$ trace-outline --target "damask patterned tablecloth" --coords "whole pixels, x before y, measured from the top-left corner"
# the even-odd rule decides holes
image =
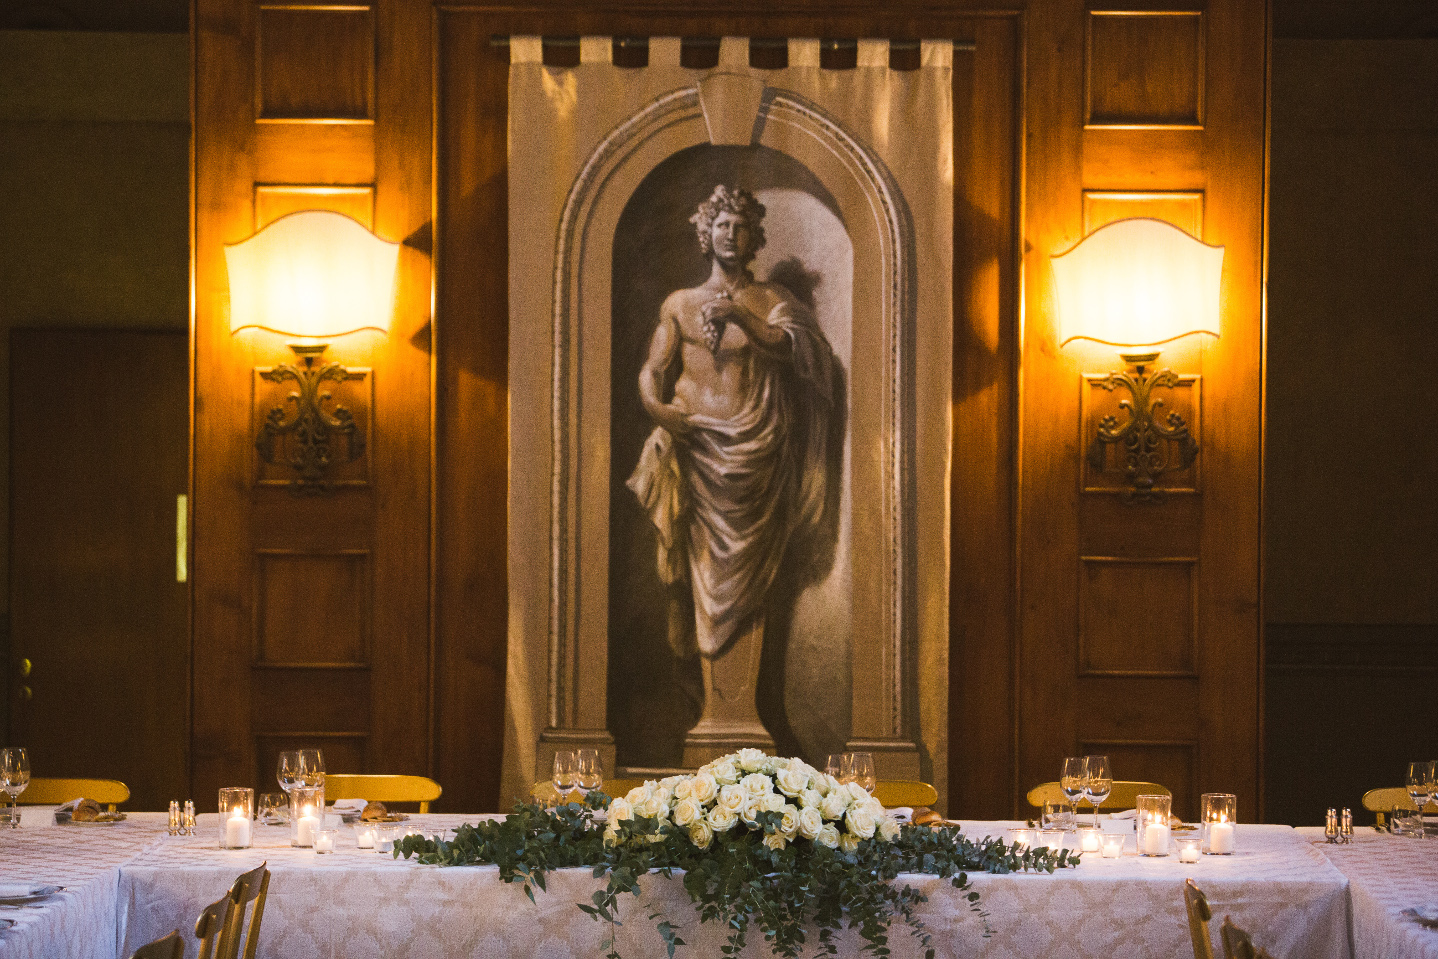
[[[165,815],[132,815],[125,821],[111,825],[67,825],[36,829],[24,818],[22,828],[0,832],[0,879],[59,885],[65,888],[39,903],[18,907],[0,907],[0,937],[0,957],[8,959],[114,959],[120,946],[117,910],[119,867],[165,835]]]
[[[1297,831],[1312,843],[1347,877],[1352,908],[1354,959],[1438,959],[1438,929],[1427,928],[1402,915],[1402,909],[1438,905],[1438,840],[1380,834],[1367,829],[1358,830],[1351,845],[1326,845],[1320,828],[1307,827]]]
[[[600,954],[610,929],[575,908],[601,886],[588,870],[558,870],[531,904],[518,886],[500,883],[493,867],[437,868],[356,849],[347,831],[332,856],[289,847],[285,830],[257,826],[255,847],[245,851],[215,849],[214,824],[201,817],[200,836],[155,842],[120,869],[119,910],[126,952],[174,928],[189,929],[201,908],[221,895],[240,872],[267,861],[272,875],[263,923],[260,956],[426,959],[445,957],[541,957],[545,959],[589,959]],[[983,922],[945,882],[929,876],[903,877],[931,898],[920,910],[943,957],[1192,957],[1181,891],[1184,878],[1193,877],[1210,897],[1217,918],[1228,915],[1245,928],[1263,931],[1263,943],[1279,959],[1348,959],[1346,881],[1320,851],[1287,827],[1241,826],[1236,856],[1204,858],[1196,865],[1129,855],[1115,861],[1088,857],[1078,869],[1049,875],[974,876],[992,935],[985,939]],[[699,959],[717,955],[724,931],[699,924],[680,882],[647,876],[641,899],[623,899],[619,951],[632,959],[662,957],[665,949],[649,914],[662,910],[690,945],[681,952]],[[893,926],[895,957],[923,955],[901,924]],[[454,825],[475,817],[429,816],[414,818],[427,829]],[[768,954],[756,931],[744,955],[758,959]],[[972,823],[965,828],[975,835],[999,831],[1002,824]],[[858,937],[845,934],[843,954],[857,953]]]

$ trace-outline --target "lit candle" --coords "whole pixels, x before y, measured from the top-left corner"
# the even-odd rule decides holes
[[[1179,860],[1183,863],[1196,863],[1199,859],[1199,841],[1195,839],[1179,840]]]
[[[394,847],[394,835],[388,828],[378,830],[374,842],[374,846],[377,851],[381,853],[385,853],[392,852]]]
[[[1235,845],[1234,825],[1225,819],[1209,823],[1209,853],[1215,855],[1228,855],[1233,853]]]
[[[1155,820],[1148,823],[1144,831],[1143,847],[1142,851],[1145,856],[1163,856],[1168,854],[1170,835],[1170,828],[1166,823]]]
[[[297,842],[299,846],[312,846],[314,842],[314,834],[320,825],[320,821],[314,814],[314,810],[312,806],[307,805],[302,809],[302,813],[297,825]]]
[[[373,826],[363,825],[356,825],[356,847],[363,849],[370,849],[374,848],[375,838],[375,830]]]
[[[1102,837],[1102,858],[1121,858],[1125,842],[1124,836],[1120,835],[1106,835]]]
[[[251,823],[243,807],[235,807],[227,821],[225,834],[227,848],[248,848],[251,843]]]
[[[1013,830],[1012,843],[1015,847],[1022,846],[1031,846],[1033,842],[1033,835],[1031,830],[1023,828]]]
[[[1079,830],[1080,836],[1080,850],[1084,853],[1100,852],[1100,836],[1098,830],[1091,828],[1084,828]]]
[[[334,839],[332,830],[320,830],[316,835],[314,841],[314,850],[316,854],[321,854],[332,853],[334,849]]]

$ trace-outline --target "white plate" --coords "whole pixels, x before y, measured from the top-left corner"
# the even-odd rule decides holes
[[[34,883],[2,882],[0,886],[0,905],[24,905],[42,900],[61,890],[59,886]]]

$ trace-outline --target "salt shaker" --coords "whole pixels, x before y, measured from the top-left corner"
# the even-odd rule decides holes
[[[178,834],[180,827],[180,809],[178,801],[173,800],[169,802],[168,817],[168,835],[173,836]]]
[[[183,820],[183,834],[193,836],[195,833],[196,822],[194,805],[192,800],[186,800],[184,807]]]
[[[1325,824],[1325,835],[1327,843],[1333,844],[1338,842],[1339,833],[1338,816],[1336,808],[1329,807],[1326,813]]]
[[[1351,809],[1345,807],[1342,812],[1340,828],[1343,843],[1351,843],[1353,835],[1353,821]]]

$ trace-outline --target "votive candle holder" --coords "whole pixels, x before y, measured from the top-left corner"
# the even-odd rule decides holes
[[[1201,798],[1201,819],[1203,850],[1208,855],[1232,855],[1236,847],[1235,827],[1237,816],[1237,800],[1235,795],[1222,793],[1204,793]]]
[[[1123,834],[1108,834],[1102,836],[1102,858],[1109,859],[1116,859],[1122,857],[1126,840]]]
[[[1013,846],[1032,847],[1035,841],[1034,830],[1026,828],[1013,829],[1011,842]]]
[[[1101,835],[1099,830],[1091,827],[1081,827],[1077,830],[1078,840],[1078,847],[1081,853],[1098,853],[1101,848]]]
[[[312,787],[306,786],[297,786],[290,791],[290,837],[292,846],[304,848],[313,848],[316,834],[323,827],[325,802],[324,790],[323,786]]]
[[[254,807],[254,790],[247,787],[229,787],[220,789],[218,793],[219,829],[220,847],[226,849],[242,849],[250,847],[252,842]]]
[[[1137,848],[1140,855],[1152,857],[1164,857],[1170,854],[1171,829],[1169,824],[1171,804],[1171,796],[1141,795],[1136,798],[1136,832]]]
[[[1198,863],[1200,854],[1200,839],[1182,839],[1178,841],[1179,855],[1179,861],[1183,863]]]

